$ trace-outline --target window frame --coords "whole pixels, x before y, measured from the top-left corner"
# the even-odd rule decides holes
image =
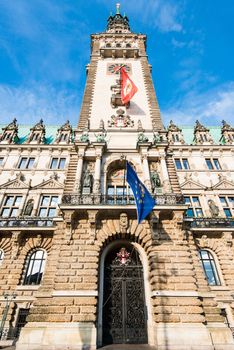
[[[217,171],[218,170],[222,170],[222,167],[221,166],[218,158],[205,158],[206,166],[208,169],[209,170],[213,170]],[[209,167],[208,162],[210,163],[211,167]]]
[[[222,281],[221,277],[220,270],[217,265],[217,259],[214,255],[214,253],[210,251],[211,250],[204,248],[206,249],[200,249],[199,252],[199,256],[203,269],[208,285],[212,287],[220,286],[223,284]],[[207,262],[207,260],[210,264],[210,269],[212,272],[213,277],[211,278],[214,278],[215,282],[214,284],[209,282],[209,278],[207,270],[209,270],[205,267],[204,262]],[[206,252],[208,258],[203,258],[201,254],[201,252]]]
[[[195,218],[200,218],[204,217],[204,213],[199,196],[200,195],[186,195],[184,196],[185,204],[189,204],[189,207],[186,212],[186,217]],[[189,211],[191,211],[193,212],[193,216],[189,215],[188,214]],[[196,203],[195,198],[199,199],[196,201],[200,204],[198,206],[194,203]],[[186,200],[188,197],[189,201],[187,203]],[[203,213],[201,214],[203,215],[199,215],[199,212]]]
[[[178,170],[190,170],[190,166],[189,163],[188,158],[183,157],[181,158],[174,158],[174,163],[177,171]],[[177,165],[178,163],[179,167]]]
[[[3,199],[3,203],[1,207],[1,212],[0,216],[3,217],[7,218],[14,217],[18,217],[19,215],[19,211],[22,206],[23,198],[24,196],[20,194],[6,194]],[[11,205],[7,204],[7,199],[8,201],[10,197],[13,197],[13,204]],[[9,211],[10,215],[4,216],[3,215],[3,211],[9,209]],[[15,203],[17,203],[16,199],[17,197],[21,198],[19,205],[15,205]],[[16,215],[12,215],[12,211],[16,210],[15,209],[17,210],[17,214]]]
[[[45,271],[46,260],[47,256],[47,252],[43,249],[39,248],[34,250],[29,253],[28,254],[25,263],[25,271],[23,279],[22,284],[26,286],[33,285],[40,285]],[[33,282],[32,278],[33,274],[32,274],[34,266],[35,266],[37,261],[39,261],[39,268],[37,272],[36,283]],[[42,252],[42,257],[40,258],[36,258],[36,255],[38,252]],[[28,273],[28,272],[30,268],[30,273]]]
[[[35,163],[36,158],[34,157],[20,157],[19,161],[18,166],[17,168],[22,170],[29,169],[31,170],[33,167]],[[23,160],[24,158],[26,161],[25,166],[23,167],[21,167],[21,164]],[[29,168],[30,163],[33,159],[33,162],[31,166]]]
[[[66,157],[52,157],[50,163],[50,169],[53,170],[63,170],[65,169],[66,161]],[[57,160],[56,166],[54,167],[52,167],[54,161],[55,161]],[[64,166],[62,168],[61,166],[61,162],[64,162]]]
[[[219,195],[219,201],[221,205],[223,211],[226,218],[233,218],[234,216],[234,205],[232,205],[232,200],[234,204],[234,195]],[[231,215],[229,216],[226,215],[226,211],[228,210],[229,211]],[[224,197],[224,202],[222,202],[221,198],[223,199]],[[232,199],[230,202],[231,197]],[[224,204],[226,205],[223,205]]]
[[[44,217],[52,218],[57,216],[58,206],[60,198],[61,197],[57,194],[49,194],[45,193],[41,195],[40,198],[38,210],[38,217],[41,217],[46,218]],[[46,205],[43,205],[43,199],[47,197],[49,197],[49,203],[46,207]],[[57,201],[56,206],[51,205],[53,196],[55,198],[57,198]],[[42,210],[45,209],[46,211],[46,215],[40,215],[40,211]],[[55,211],[55,215],[49,215],[49,211],[54,209]]]

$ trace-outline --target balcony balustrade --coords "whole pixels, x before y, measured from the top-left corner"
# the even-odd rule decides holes
[[[69,206],[92,205],[125,205],[123,206],[130,205],[135,205],[135,201],[133,196],[125,195],[99,195],[93,194],[85,195],[73,194],[63,195],[61,205]],[[184,204],[184,200],[182,195],[172,194],[166,195],[152,195],[156,202],[156,205],[163,206],[175,205]]]
[[[0,228],[3,227],[29,227],[50,227],[54,226],[54,222],[52,218],[38,217],[0,217]]]
[[[188,224],[191,228],[234,228],[234,218],[218,218],[198,217],[200,218],[192,217],[185,217],[184,220],[184,222]]]

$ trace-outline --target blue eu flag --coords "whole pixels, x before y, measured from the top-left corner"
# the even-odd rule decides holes
[[[137,206],[138,222],[139,223],[151,212],[154,207],[155,203],[156,204],[154,199],[153,199],[151,195],[144,185],[139,179],[136,173],[127,161],[127,181],[131,188],[134,195],[135,201]]]

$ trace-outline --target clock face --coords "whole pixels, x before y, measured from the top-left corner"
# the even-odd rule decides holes
[[[131,74],[131,66],[130,64],[116,63],[110,63],[108,64],[107,65],[107,73],[110,74],[119,74],[120,68],[123,67],[124,67],[127,73]]]

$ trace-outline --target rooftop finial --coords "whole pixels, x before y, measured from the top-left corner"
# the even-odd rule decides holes
[[[119,14],[120,14],[120,3],[116,3],[116,13]]]

